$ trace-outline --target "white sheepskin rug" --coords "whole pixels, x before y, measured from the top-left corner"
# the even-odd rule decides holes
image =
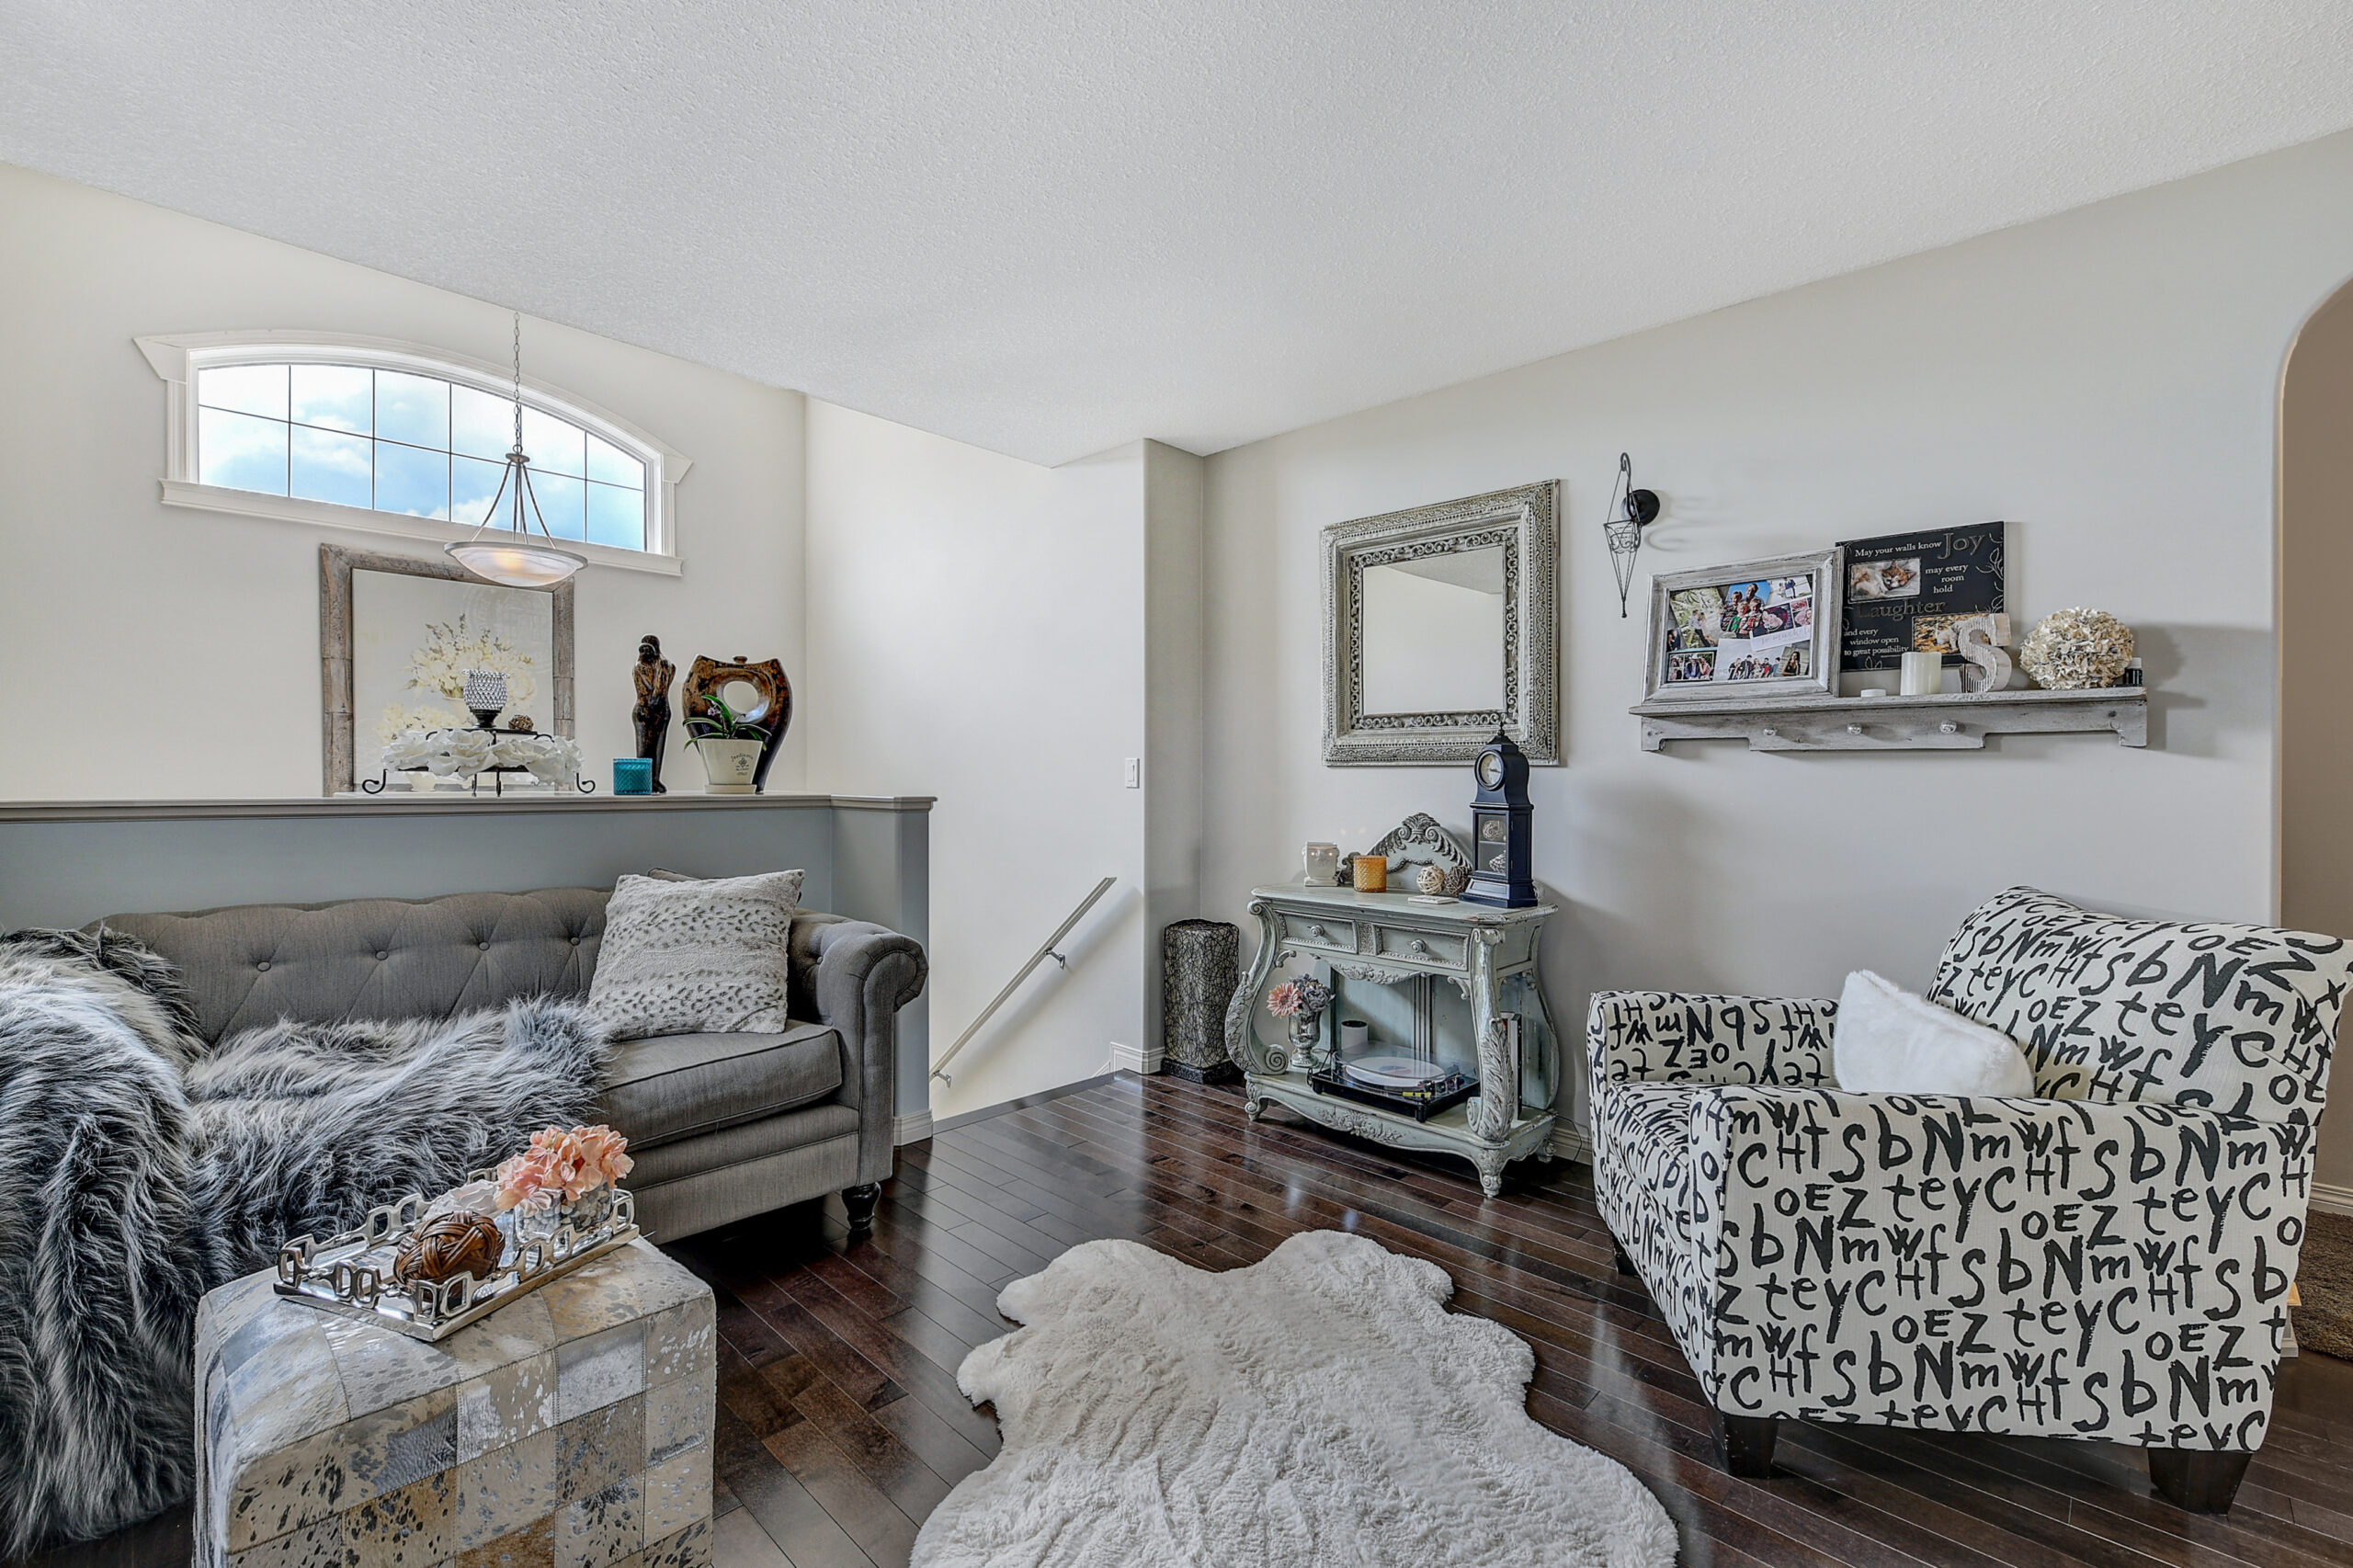
[[[1443,1269],[1348,1233],[1295,1234],[1257,1265],[1222,1272],[1199,1271],[1130,1241],[1089,1242],[1001,1292],[1000,1310],[1026,1326],[970,1354],[958,1377],[968,1398],[995,1403],[1005,1442],[998,1459],[961,1482],[922,1526],[913,1568],[1529,1568],[1532,1565],[1668,1568],[1677,1554],[1676,1530],[1662,1506],[1622,1465],[1540,1427],[1523,1409],[1534,1354],[1502,1325],[1442,1309],[1453,1288]]]

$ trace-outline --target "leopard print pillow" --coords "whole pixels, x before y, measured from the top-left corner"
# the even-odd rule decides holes
[[[780,1032],[788,1028],[789,935],[804,872],[793,871],[710,881],[671,881],[624,874],[616,881],[588,1001],[618,1040],[691,1032]]]

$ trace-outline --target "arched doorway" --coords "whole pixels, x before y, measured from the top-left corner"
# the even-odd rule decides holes
[[[2282,925],[2353,938],[2353,283],[2347,283],[2309,317],[2290,350],[2282,380],[2279,425],[2279,898]],[[2353,1198],[2353,1115],[2325,1117],[2315,1175],[2329,1198]],[[2350,1093],[2341,1062],[2335,1087]]]

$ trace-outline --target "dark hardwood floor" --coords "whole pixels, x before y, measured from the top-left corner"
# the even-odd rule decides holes
[[[668,1249],[711,1282],[720,1298],[720,1568],[862,1568],[904,1562],[918,1524],[955,1482],[997,1452],[995,1421],[957,1392],[954,1371],[970,1348],[1011,1328],[993,1310],[996,1290],[1076,1243],[1109,1235],[1139,1240],[1207,1269],[1248,1265],[1300,1230],[1345,1227],[1447,1268],[1461,1309],[1501,1322],[1534,1344],[1539,1365],[1528,1408],[1545,1426],[1621,1460],[1650,1484],[1679,1525],[1686,1564],[2114,1564],[2353,1566],[2353,1365],[2307,1355],[2284,1369],[2274,1427],[2228,1517],[2190,1517],[2153,1497],[2140,1454],[2094,1444],[1784,1426],[1772,1479],[1744,1483],[1716,1469],[1696,1383],[1643,1290],[1618,1277],[1585,1168],[1556,1165],[1483,1201],[1466,1165],[1411,1158],[1282,1119],[1249,1125],[1233,1092],[1124,1076],[965,1121],[904,1150],[869,1238],[850,1239],[837,1199],[696,1238]]]
[[[1745,1483],[1716,1469],[1695,1381],[1642,1290],[1618,1276],[1583,1166],[1519,1167],[1502,1199],[1484,1201],[1465,1165],[1415,1159],[1278,1118],[1252,1127],[1234,1092],[1126,1075],[944,1126],[930,1142],[904,1148],[869,1237],[851,1239],[838,1199],[780,1212],[667,1248],[714,1286],[721,1330],[717,1568],[865,1568],[905,1562],[919,1523],[955,1483],[998,1451],[994,1416],[964,1402],[954,1371],[971,1348],[1012,1328],[995,1312],[996,1291],[1074,1244],[1101,1236],[1136,1239],[1207,1269],[1248,1265],[1300,1230],[1344,1227],[1443,1266],[1457,1284],[1456,1306],[1505,1324],[1536,1346],[1529,1412],[1545,1426],[1618,1459],[1644,1479],[1679,1525],[1685,1564],[1935,1564],[2215,1568],[2227,1563],[2353,1568],[2353,1364],[2306,1355],[2284,1369],[2273,1429],[2228,1517],[2187,1516],[2153,1497],[2140,1454],[2100,1445],[1784,1425],[1771,1480]],[[43,1568],[161,1568],[188,1562],[186,1513],[45,1559]]]

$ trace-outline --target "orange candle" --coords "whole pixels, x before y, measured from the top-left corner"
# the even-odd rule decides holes
[[[1360,855],[1354,858],[1354,890],[1362,892],[1384,892],[1387,887],[1385,857],[1375,855]]]

